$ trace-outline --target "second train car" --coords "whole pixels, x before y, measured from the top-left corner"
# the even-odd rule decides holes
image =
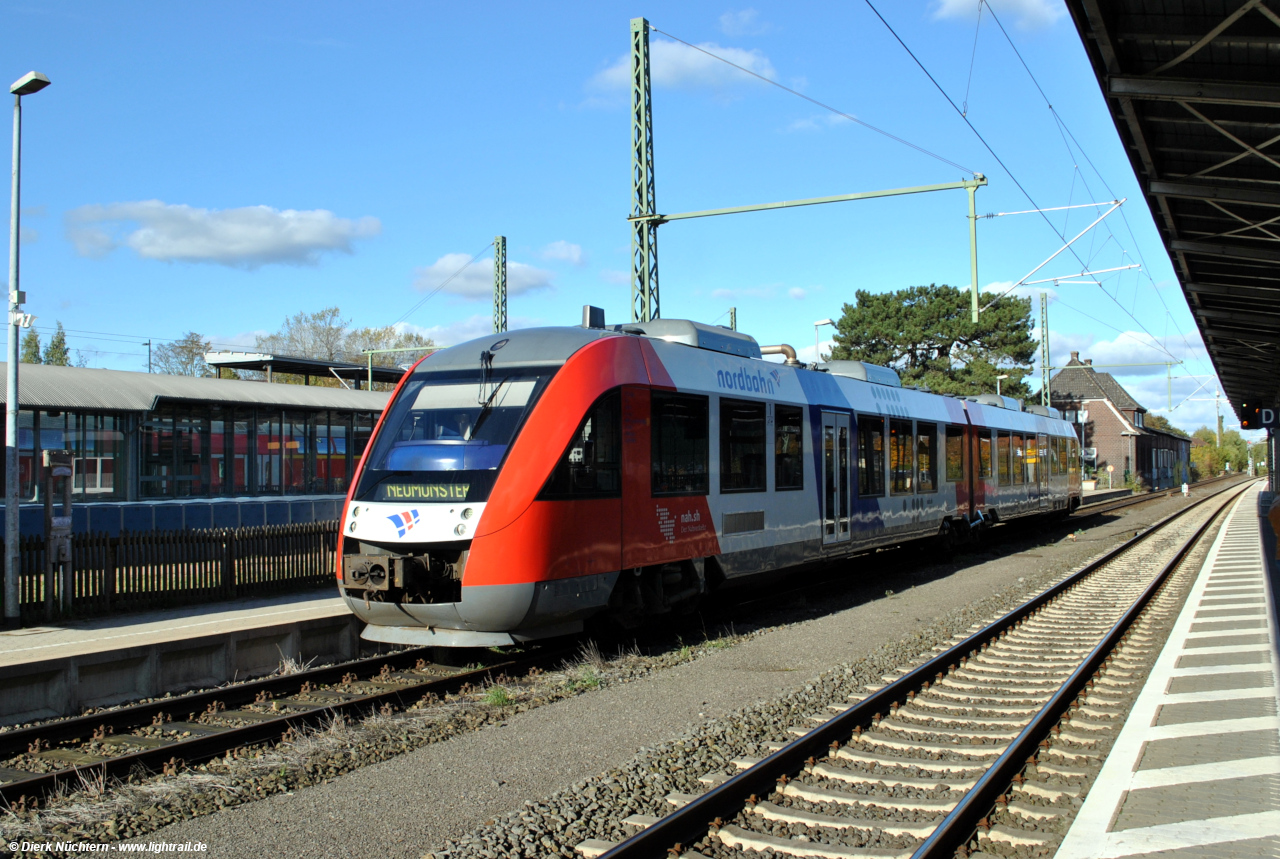
[[[337,576],[341,595],[366,624],[365,639],[410,645],[469,646],[505,645],[574,632],[601,612],[628,626],[656,614],[686,610],[710,590],[766,574],[911,540],[964,541],[996,521],[1071,511],[1080,501],[1079,447],[1073,429],[1056,411],[990,395],[960,399],[902,386],[894,370],[849,360],[802,366],[789,346],[762,347],[749,335],[689,321],[665,319],[606,328],[586,312],[584,326],[526,329],[485,337],[433,353],[406,374],[384,412],[353,481],[342,517]],[[785,364],[764,360],[765,354],[784,354]]]

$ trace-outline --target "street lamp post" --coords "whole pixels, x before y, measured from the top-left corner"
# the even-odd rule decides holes
[[[1001,375],[997,375],[996,379],[997,389],[997,396],[1000,396],[1001,385],[1001,381],[1010,377],[1008,374],[1003,374]]]
[[[819,327],[826,325],[834,325],[834,320],[829,318],[827,319],[815,321],[814,325],[815,329],[815,363],[821,363],[820,350]]]
[[[19,586],[18,429],[18,376],[19,326],[25,297],[19,288],[20,174],[21,136],[21,99],[46,87],[51,82],[45,75],[31,71],[12,85],[10,91],[15,95],[12,161],[9,290],[8,354],[6,372],[5,517],[4,628],[15,628],[20,625]]]

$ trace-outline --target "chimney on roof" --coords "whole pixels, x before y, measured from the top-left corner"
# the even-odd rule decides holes
[[[1079,363],[1079,351],[1072,351],[1070,354],[1071,363]]]
[[[1084,359],[1083,364],[1087,366],[1091,366],[1092,364],[1092,360],[1091,358],[1089,359]]]

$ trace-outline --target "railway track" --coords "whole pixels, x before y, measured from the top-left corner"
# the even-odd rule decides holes
[[[1081,506],[1073,513],[1072,518],[1080,519],[1110,512],[1163,498],[1171,497],[1180,492],[1180,489],[1150,491],[1136,496],[1115,501],[1105,501]],[[1232,474],[1212,478],[1190,485],[1190,489],[1194,492],[1229,481],[1238,481],[1242,477]]]
[[[634,815],[619,823],[635,835],[618,844],[589,838],[577,847],[585,857],[729,857],[762,853],[826,859],[933,859],[967,854],[972,847],[992,847],[1002,853],[1050,849],[1054,840],[1039,825],[1069,813],[1099,747],[1121,725],[1136,678],[1161,644],[1145,631],[1157,615],[1175,612],[1179,594],[1165,585],[1244,486],[1230,486],[1171,515],[988,626],[967,636],[914,667],[791,729],[794,741],[779,744],[762,737],[722,772],[708,772],[700,780],[709,790],[699,795],[671,794],[666,801],[674,810],[662,817]]]
[[[515,676],[562,661],[572,653],[569,648],[543,649],[476,668],[442,666],[428,662],[431,648],[420,648],[145,703],[0,733],[0,799],[9,805],[26,809],[63,787],[76,788],[86,782],[161,772],[171,773],[183,766],[206,761],[238,748],[273,743],[338,716],[403,709],[430,695],[442,697],[505,675]]]

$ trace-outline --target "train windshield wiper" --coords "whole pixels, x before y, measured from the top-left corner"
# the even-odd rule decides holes
[[[481,406],[475,422],[472,427],[468,441],[475,439],[481,426],[491,412],[494,401],[498,393],[508,381],[508,379],[504,379],[496,385],[488,397]]]

